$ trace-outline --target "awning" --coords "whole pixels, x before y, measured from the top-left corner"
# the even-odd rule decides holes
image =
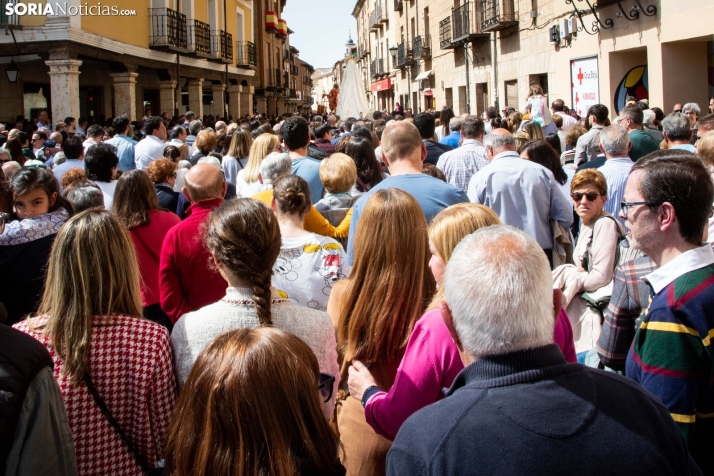
[[[433,96],[433,91],[431,90],[425,90],[423,94],[425,95],[423,96],[429,97]]]
[[[428,78],[428,76],[432,75],[433,70],[429,70],[421,73],[415,78],[415,81],[419,81],[424,80]]]
[[[388,78],[381,81],[375,82],[371,84],[371,92],[375,92],[392,89],[393,86],[390,78]]]

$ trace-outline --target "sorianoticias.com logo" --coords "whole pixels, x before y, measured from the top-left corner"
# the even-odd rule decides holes
[[[78,5],[71,5],[67,3],[53,3],[49,2],[45,3],[16,3],[8,2],[5,6],[5,15],[10,16],[16,15],[20,16],[33,15],[44,16],[48,15],[57,16],[136,16],[136,10],[123,10],[114,5],[102,5],[101,3],[93,4],[85,3]]]

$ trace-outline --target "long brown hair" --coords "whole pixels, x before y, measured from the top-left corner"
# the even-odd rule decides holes
[[[142,316],[142,310],[139,271],[134,246],[127,231],[113,215],[103,210],[89,209],[72,217],[60,230],[51,249],[46,284],[38,315],[48,315],[47,323],[36,327],[48,336],[60,358],[64,362],[63,371],[76,386],[89,370],[89,354],[93,317],[120,314],[132,316]]]
[[[408,193],[398,189],[391,188],[377,191],[367,202],[360,218],[355,237],[355,261],[349,278],[345,281],[344,304],[341,308],[338,324],[338,343],[343,356],[343,373],[351,360],[357,359],[371,363],[400,359],[414,325],[422,314],[435,289],[435,282],[428,266],[430,255],[428,247],[426,219],[417,201]]]
[[[446,264],[450,259],[454,249],[463,238],[477,230],[484,227],[501,224],[497,214],[486,206],[470,203],[460,203],[448,207],[435,216],[429,226],[428,232],[429,240],[434,252]],[[438,308],[439,302],[444,299],[444,289],[442,285],[436,292],[429,306],[429,310]]]
[[[114,199],[112,205],[112,212],[126,228],[130,230],[142,226],[147,225],[150,221],[149,210],[159,210],[157,194],[154,185],[146,172],[139,170],[133,170],[121,175],[119,179],[116,187]]]
[[[281,241],[281,234],[275,214],[262,202],[248,198],[242,198],[225,201],[210,216],[206,238],[206,245],[220,263],[238,278],[248,281],[251,285],[255,310],[261,326],[271,326],[271,288],[272,270],[280,251]]]
[[[324,417],[323,406],[318,390],[319,372],[318,361],[308,345],[294,335],[275,328],[256,328],[230,331],[218,336],[199,356],[190,373],[176,406],[168,433],[166,451],[166,470],[172,476],[224,476],[243,475],[292,476],[302,474],[301,469],[311,468],[303,474],[325,474],[336,464],[338,452],[338,441]]]

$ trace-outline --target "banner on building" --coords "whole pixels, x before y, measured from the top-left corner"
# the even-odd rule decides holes
[[[571,60],[571,101],[572,107],[580,117],[585,115],[590,106],[600,103],[599,94],[599,83],[598,60],[597,56],[589,57]]]

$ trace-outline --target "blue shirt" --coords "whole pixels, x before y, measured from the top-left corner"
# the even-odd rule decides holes
[[[671,150],[678,149],[687,151],[691,153],[696,153],[696,147],[690,144],[678,144],[668,148]]]
[[[310,192],[310,197],[312,204],[316,203],[322,199],[325,190],[319,176],[320,161],[317,160],[311,157],[302,157],[292,160],[292,174],[299,176],[306,180],[309,186]]]
[[[461,139],[461,135],[460,131],[455,131],[447,136],[441,139],[440,143],[456,148],[459,147],[459,143]]]
[[[604,206],[604,210],[611,214],[614,217],[624,226],[626,225],[625,221],[619,217],[620,204],[624,197],[624,193],[630,171],[635,164],[629,157],[619,157],[606,160],[605,164],[596,169],[603,174],[606,180],[607,186],[607,200]]]
[[[573,220],[573,206],[569,198],[566,198],[558,186],[551,171],[536,163],[523,159],[514,151],[507,151],[496,155],[489,166],[478,171],[470,180],[467,193],[470,200],[475,203],[484,205],[492,209],[499,217],[502,223],[520,229],[536,240],[543,249],[553,249],[553,233],[549,220],[557,220],[565,229],[569,228]]]
[[[436,178],[423,174],[407,174],[388,177],[360,197],[353,207],[353,212],[350,225],[348,244],[348,254],[347,259],[350,266],[354,264],[354,241],[360,216],[368,200],[376,191],[389,188],[394,188],[402,190],[412,195],[418,202],[428,222],[443,209],[451,205],[468,201],[466,194],[461,190]]]
[[[118,168],[124,172],[127,172],[136,168],[135,159],[135,148],[136,142],[125,135],[121,134],[117,134],[112,138],[104,142],[117,148],[117,155],[119,158]]]

